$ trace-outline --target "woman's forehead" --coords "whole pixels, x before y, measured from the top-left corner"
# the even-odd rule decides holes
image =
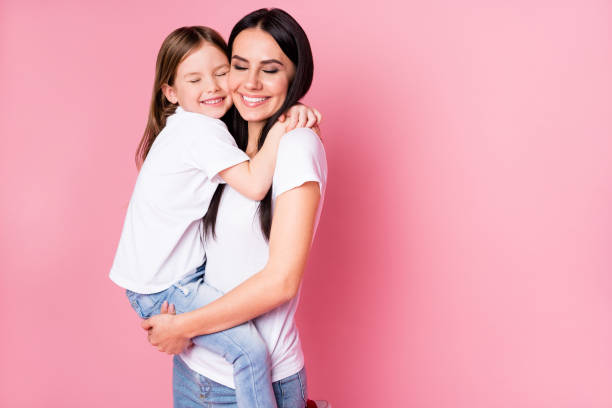
[[[284,53],[274,38],[268,33],[260,29],[254,28],[244,30],[237,35],[232,48],[232,57],[236,56],[251,62],[257,62],[277,60],[284,64],[290,60]]]

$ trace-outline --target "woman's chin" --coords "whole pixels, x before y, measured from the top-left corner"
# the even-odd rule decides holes
[[[244,111],[239,109],[239,111],[238,109],[240,115],[245,121],[250,122],[262,122],[266,120],[273,115],[270,114],[258,112],[256,112],[249,110]]]

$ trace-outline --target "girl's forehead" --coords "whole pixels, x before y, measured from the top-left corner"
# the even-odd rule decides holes
[[[215,69],[223,65],[227,65],[228,61],[226,55],[220,49],[215,46],[204,44],[204,45],[194,50],[184,58],[178,67],[178,72],[184,74],[193,71],[206,71],[211,69]]]

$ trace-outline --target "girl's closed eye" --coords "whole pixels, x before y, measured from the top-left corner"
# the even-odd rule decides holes
[[[196,83],[200,81],[200,79],[198,78],[196,79],[189,80],[189,82],[194,83]]]

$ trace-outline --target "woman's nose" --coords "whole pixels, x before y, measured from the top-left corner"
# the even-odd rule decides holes
[[[258,71],[252,70],[251,70],[248,75],[247,80],[245,84],[245,89],[257,90],[261,88],[261,84]]]

